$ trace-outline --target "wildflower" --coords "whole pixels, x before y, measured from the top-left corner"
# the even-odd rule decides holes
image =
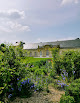
[[[69,86],[64,83],[56,83],[62,87],[60,88],[64,88],[65,86]]]
[[[11,88],[12,92],[14,89],[15,88]]]
[[[56,83],[59,85],[60,85],[60,83]]]
[[[66,71],[67,70],[63,70],[64,74]]]
[[[34,65],[30,66],[33,67],[34,67]]]
[[[68,77],[68,74],[67,71],[65,76]]]
[[[20,85],[21,87],[23,86],[21,85]]]
[[[19,80],[19,78],[16,79]]]
[[[65,76],[66,74],[66,72],[62,72],[64,73]]]
[[[63,87],[62,83],[61,86],[62,87]]]
[[[38,88],[35,90],[40,90]]]
[[[22,85],[24,82],[21,82]]]
[[[27,64],[26,67],[29,67],[29,64]]]
[[[62,88],[67,85],[63,83],[62,83],[60,84]]]
[[[28,78],[28,82],[29,84],[29,80]]]
[[[62,79],[65,80],[65,77]]]
[[[34,86],[33,85],[29,88],[33,88]]]
[[[27,79],[25,81],[27,84]]]
[[[58,82],[60,82],[59,79]]]
[[[75,71],[72,71],[73,75],[75,74]]]
[[[61,75],[63,77],[64,77],[62,73]]]
[[[11,98],[12,94],[10,94],[9,93],[8,98]]]
[[[36,90],[33,91],[36,92]]]
[[[65,85],[68,86],[70,85]]]

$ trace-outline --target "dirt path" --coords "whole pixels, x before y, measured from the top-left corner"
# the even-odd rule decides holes
[[[45,92],[39,92],[41,93],[35,92],[32,97],[28,98],[17,98],[12,102],[10,103],[59,103],[61,95],[64,94],[64,91],[61,91],[57,90],[50,86],[49,88],[50,92],[49,93]]]
[[[50,92],[47,96],[49,101],[52,101],[52,103],[59,103],[61,96],[61,95],[65,93],[64,91],[60,91],[56,89],[54,89],[54,88],[50,86],[49,89]]]

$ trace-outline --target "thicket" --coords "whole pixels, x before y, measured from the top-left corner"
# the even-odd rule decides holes
[[[59,50],[58,48],[54,48],[52,51],[53,57],[53,68],[56,74],[57,75],[59,76],[59,80],[57,80],[57,84],[58,86],[56,87],[61,88],[63,89],[61,90],[65,90],[65,95],[62,96],[60,100],[60,103],[79,103],[80,101],[80,52],[77,50],[73,51],[75,50],[69,50],[65,51],[60,54],[59,55]]]
[[[80,78],[75,80],[66,88],[65,95],[62,96],[60,100],[60,103],[80,103]]]
[[[80,52],[76,50],[77,51],[71,50],[67,50],[69,51],[64,51],[62,54],[57,56],[57,58],[53,61],[55,65],[55,67],[54,67],[56,71],[57,74],[60,75],[61,75],[61,69],[63,70],[67,70],[66,71],[68,74],[69,81],[71,77],[72,79],[72,75],[74,79],[76,79],[80,78]],[[54,53],[54,52],[53,51],[53,53]]]
[[[0,101],[6,102],[10,100],[11,99],[12,99],[17,96],[26,96],[26,97],[30,96],[33,91],[34,87],[35,87],[31,80],[28,78],[25,79],[26,76],[27,78],[27,74],[28,74],[25,68],[25,64],[21,62],[20,62],[22,57],[23,59],[25,56],[24,50],[22,50],[22,47],[18,46],[19,47],[15,47],[11,45],[5,44],[1,44],[0,47]]]

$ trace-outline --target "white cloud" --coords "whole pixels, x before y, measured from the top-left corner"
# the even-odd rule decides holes
[[[68,4],[73,3],[77,4],[79,1],[80,0],[62,0],[61,5],[65,5]]]
[[[30,31],[30,27],[26,25],[23,25],[17,22],[10,21],[2,22],[0,21],[1,22],[0,27],[0,32],[2,33],[3,32],[7,33],[14,32],[19,32],[26,31]]]
[[[20,24],[20,23],[9,21],[4,24],[6,25],[0,25],[0,32],[7,32],[5,33],[13,32],[17,32],[26,31],[30,31],[30,30],[29,26],[25,26]]]
[[[11,10],[5,11],[0,11],[0,30],[1,34],[3,32],[10,33],[8,32],[13,32],[26,31],[30,31],[30,30],[29,26],[25,25],[22,24],[22,20],[20,19],[24,19],[25,15],[24,11],[14,10],[15,9]],[[18,19],[19,19],[19,20],[18,21]]]
[[[24,30],[29,31],[30,31],[30,30],[29,26],[25,26],[20,24],[20,23],[10,21],[8,22],[7,23],[8,27],[13,31],[26,31]]]
[[[22,20],[25,16],[25,15],[24,11],[21,11],[13,9],[13,10],[4,11],[0,11],[0,18],[15,19],[20,19],[21,18]]]

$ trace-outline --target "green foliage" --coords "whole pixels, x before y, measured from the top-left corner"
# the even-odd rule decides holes
[[[79,103],[80,101],[80,78],[78,79],[77,79],[73,82],[66,88],[65,95],[63,98],[62,96],[60,101],[65,100],[65,97],[66,99],[69,95],[70,98],[68,98],[69,101],[71,97],[72,98],[73,96],[74,102],[70,102],[73,103]],[[63,103],[63,102],[59,102],[62,103]],[[64,102],[64,103],[65,103],[66,102]]]
[[[35,67],[36,65],[40,68],[42,66],[46,64],[46,60],[39,60],[41,61],[36,61],[34,64]]]
[[[27,79],[19,81],[18,84],[18,95],[21,97],[30,97],[34,91],[35,87],[34,83],[32,82],[31,81],[28,77]]]
[[[80,77],[80,68],[79,70],[80,64],[80,52],[71,50],[63,52],[60,56],[59,55],[55,61],[55,69],[57,74],[60,75],[61,73],[60,69],[66,70],[68,74],[68,77],[71,78],[76,79]],[[73,73],[74,72],[76,73]],[[73,76],[73,77],[72,78],[72,76]]]
[[[80,52],[75,58],[73,62],[74,62],[74,68],[75,72],[74,79],[79,78],[80,78]]]
[[[36,86],[36,91],[43,91],[43,85],[40,80],[39,82],[38,80],[38,82]]]
[[[54,60],[56,60],[58,56],[59,50],[59,48],[54,47],[52,50],[53,61]]]
[[[36,90],[39,91],[43,90],[44,89],[48,92],[49,92],[48,88],[48,84],[52,82],[52,78],[54,77],[49,76],[49,74],[52,69],[52,66],[50,62],[49,64],[47,60],[45,61],[46,60],[42,60],[40,61],[39,61],[32,63],[27,64],[27,68],[26,66],[27,72],[28,70],[31,74],[30,78],[33,79],[34,82],[36,86]]]
[[[55,71],[51,70],[50,72],[50,76],[54,78],[56,78],[56,74]]]
[[[53,62],[53,69],[54,75],[56,72],[56,62],[58,58],[59,54],[59,48],[54,47],[52,50]]]
[[[22,46],[16,46],[15,49],[16,55],[19,57],[25,57],[26,56],[26,52],[23,48],[22,50]]]
[[[43,69],[36,69],[35,71],[35,75],[39,75],[38,76],[42,74],[43,76],[44,74]]]
[[[74,100],[74,98],[73,97],[68,95],[68,96],[63,95],[60,100],[60,103],[75,103]]]
[[[24,52],[21,48],[17,47],[13,47],[12,45],[1,44],[0,47],[0,99],[1,101],[5,101],[5,98],[8,98],[9,99],[16,96],[19,96],[18,83],[18,82],[22,80],[23,77],[24,79],[26,75],[27,77],[27,72],[25,68],[25,64],[21,62],[21,58],[22,56],[26,57],[24,56]],[[26,82],[25,86],[23,86],[21,93],[22,93],[23,96],[23,92],[22,91],[24,91],[26,90],[26,96],[27,94],[31,92],[29,90],[28,92],[28,88],[27,91],[26,88],[31,86],[29,84],[28,86]]]

